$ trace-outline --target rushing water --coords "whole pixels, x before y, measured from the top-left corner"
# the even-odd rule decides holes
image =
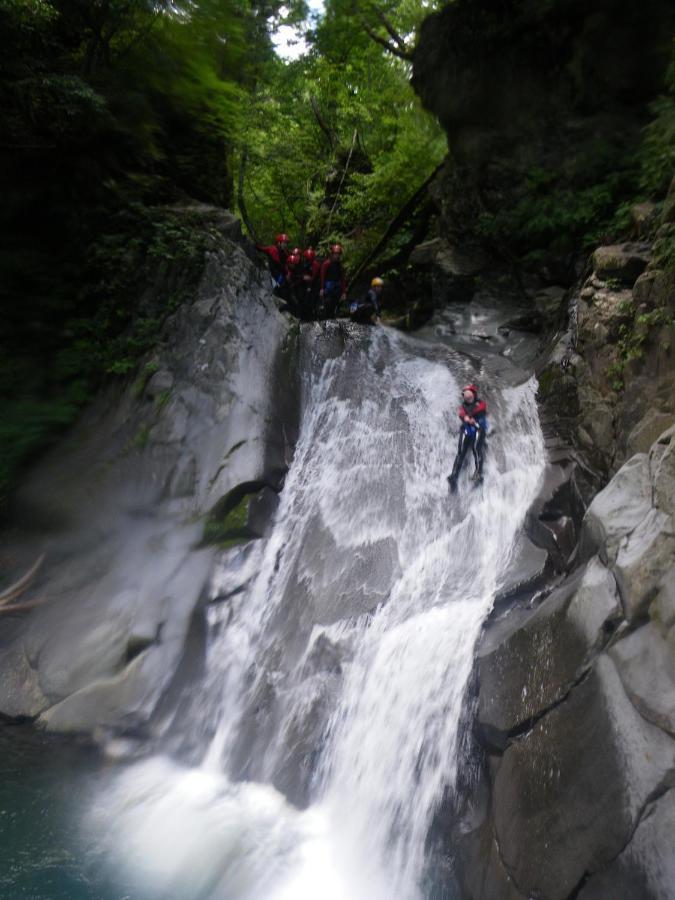
[[[225,555],[213,586],[214,596],[228,592],[235,576],[244,587],[210,610],[208,678],[183,727],[203,743],[201,766],[187,767],[162,756],[131,765],[97,793],[85,819],[95,866],[102,862],[134,898],[265,900],[417,900],[424,897],[425,844],[433,816],[445,791],[452,791],[460,762],[459,725],[476,639],[506,571],[524,515],[535,494],[544,464],[543,440],[534,400],[534,381],[510,386],[472,368],[466,357],[434,342],[413,339],[385,329],[352,330],[341,353],[323,352],[320,338],[305,339],[303,415],[299,440],[270,537]],[[492,435],[484,487],[473,490],[465,473],[458,496],[449,496],[446,479],[454,453],[455,414],[461,382],[478,378],[489,405]]]

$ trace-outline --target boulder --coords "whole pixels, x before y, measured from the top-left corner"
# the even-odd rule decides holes
[[[628,696],[643,717],[675,738],[675,648],[667,642],[653,624],[648,623],[617,642],[609,652],[616,666]]]
[[[652,507],[642,521],[622,540],[613,569],[621,595],[626,618],[631,622],[645,615],[650,602],[654,599],[664,574],[671,570],[675,561],[675,535],[672,517]]]
[[[647,266],[650,257],[648,244],[636,243],[625,243],[622,244],[598,247],[593,254],[593,265],[595,274],[602,280],[614,279],[628,285],[632,286]]]
[[[580,410],[580,423],[579,434],[582,444],[586,445],[587,449],[594,453],[598,451],[607,456],[612,456],[615,442],[614,410],[610,404],[598,391],[588,388],[584,394],[584,401]]]
[[[668,429],[675,424],[675,415],[671,413],[666,413],[650,407],[645,414],[629,434],[626,445],[627,455],[631,456],[637,453],[645,453],[649,451],[653,443]]]
[[[174,377],[167,369],[160,369],[151,376],[145,390],[146,395],[151,398],[160,397],[172,389],[174,382]]]
[[[578,894],[579,900],[671,900],[675,883],[675,854],[673,850],[673,836],[675,832],[675,790],[671,789],[647,807],[627,847],[605,870],[590,878]]]
[[[534,305],[535,309],[542,317],[545,322],[550,325],[555,324],[560,316],[567,289],[563,286],[553,285],[537,292],[534,298]]]
[[[657,207],[654,203],[647,202],[643,202],[632,205],[630,211],[632,225],[635,236],[639,238],[646,237],[651,229],[656,219]]]
[[[484,261],[481,254],[472,254],[466,250],[453,246],[445,238],[436,238],[417,245],[411,252],[409,262],[416,266],[427,266],[436,265],[446,276],[471,276],[478,273],[483,267]]]
[[[612,862],[626,846],[649,800],[664,788],[675,764],[675,741],[642,718],[628,700],[613,662],[603,653],[587,677],[562,704],[540,720],[526,736],[508,746],[495,778],[493,799],[496,836],[504,865],[523,894],[554,900],[567,900],[586,873],[596,873]]]
[[[650,479],[648,455],[644,454],[636,454],[622,466],[606,487],[596,495],[585,514],[582,527],[582,542],[585,553],[589,555],[598,552],[605,563],[613,563],[616,559],[622,539],[637,527],[651,509],[652,488]]]
[[[503,750],[510,736],[564,698],[589,664],[594,653],[601,648],[621,611],[615,583],[611,574],[596,557],[554,592],[535,611],[515,620],[512,631],[489,634],[478,652],[479,693],[477,719],[482,733],[489,745]]]

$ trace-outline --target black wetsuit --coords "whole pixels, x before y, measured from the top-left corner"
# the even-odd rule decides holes
[[[452,490],[456,489],[458,479],[467,454],[470,448],[473,454],[475,466],[474,478],[476,482],[481,483],[483,476],[484,457],[486,446],[487,422],[486,416],[487,410],[485,402],[477,398],[471,403],[464,402],[460,407],[458,413],[462,423],[460,430],[458,442],[458,448],[451,475],[448,477]],[[465,417],[473,418],[477,422],[475,426],[465,422]]]
[[[372,324],[374,316],[380,316],[380,298],[378,292],[372,287],[367,293],[365,298],[360,301],[353,301],[350,305],[350,316],[353,321],[363,324]]]

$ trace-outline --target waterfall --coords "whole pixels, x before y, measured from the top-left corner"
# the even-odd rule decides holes
[[[132,766],[99,798],[87,822],[102,839],[104,856],[122,863],[131,882],[142,885],[142,897],[218,898],[374,900],[420,900],[424,895],[425,842],[443,792],[453,790],[459,762],[459,724],[476,641],[513,554],[515,542],[544,468],[544,446],[536,408],[534,380],[511,386],[471,367],[468,358],[439,344],[409,337],[384,328],[351,330],[341,353],[324,352],[317,325],[303,335],[303,411],[299,439],[270,537],[225,555],[214,580],[213,595],[222,594],[235,565],[244,587],[211,609],[206,683],[185,727],[205,733],[202,766],[191,769],[159,757]],[[456,412],[462,380],[477,378],[488,404],[491,435],[484,486],[474,490],[465,471],[458,495],[449,495],[446,479],[455,452]]]

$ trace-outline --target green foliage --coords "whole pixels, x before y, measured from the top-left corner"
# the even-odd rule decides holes
[[[290,232],[293,242],[324,247],[332,240],[342,241],[352,264],[369,250],[398,210],[440,162],[446,150],[445,138],[434,118],[423,111],[409,84],[410,64],[391,55],[365,33],[364,23],[375,28],[377,20],[368,4],[358,6],[342,0],[328,0],[324,18],[311,36],[311,51],[293,63],[273,59],[265,69],[246,115],[239,162],[245,166],[244,199],[256,235],[267,238],[280,228]],[[400,2],[383,4],[383,8],[403,34],[408,35],[426,11],[417,4]]]
[[[238,504],[222,515],[216,511],[207,516],[204,523],[204,530],[202,540],[204,544],[214,544],[224,549],[250,539],[251,534],[247,527],[249,496],[244,495]]]
[[[571,252],[581,247],[591,249],[610,228],[618,204],[635,179],[635,161],[632,154],[625,154],[622,148],[604,144],[596,145],[584,152],[570,158],[563,170],[546,170],[539,167],[533,168],[525,181],[521,197],[514,206],[483,214],[479,222],[479,235],[497,244],[511,246],[519,256],[533,260],[544,251],[551,250],[557,253]]]
[[[666,193],[675,170],[675,52],[668,70],[665,83],[666,93],[652,104],[651,109],[654,119],[645,130],[645,139],[640,153],[641,174],[640,185],[648,196],[659,198]]]
[[[630,320],[619,325],[619,339],[617,344],[618,356],[617,360],[609,367],[608,374],[614,390],[621,391],[624,387],[624,371],[627,364],[634,361],[643,359],[649,345],[653,340],[656,333],[665,325],[675,329],[675,317],[670,309],[664,306],[660,306],[648,311],[640,311],[635,314],[633,309],[627,310],[634,313]]]

